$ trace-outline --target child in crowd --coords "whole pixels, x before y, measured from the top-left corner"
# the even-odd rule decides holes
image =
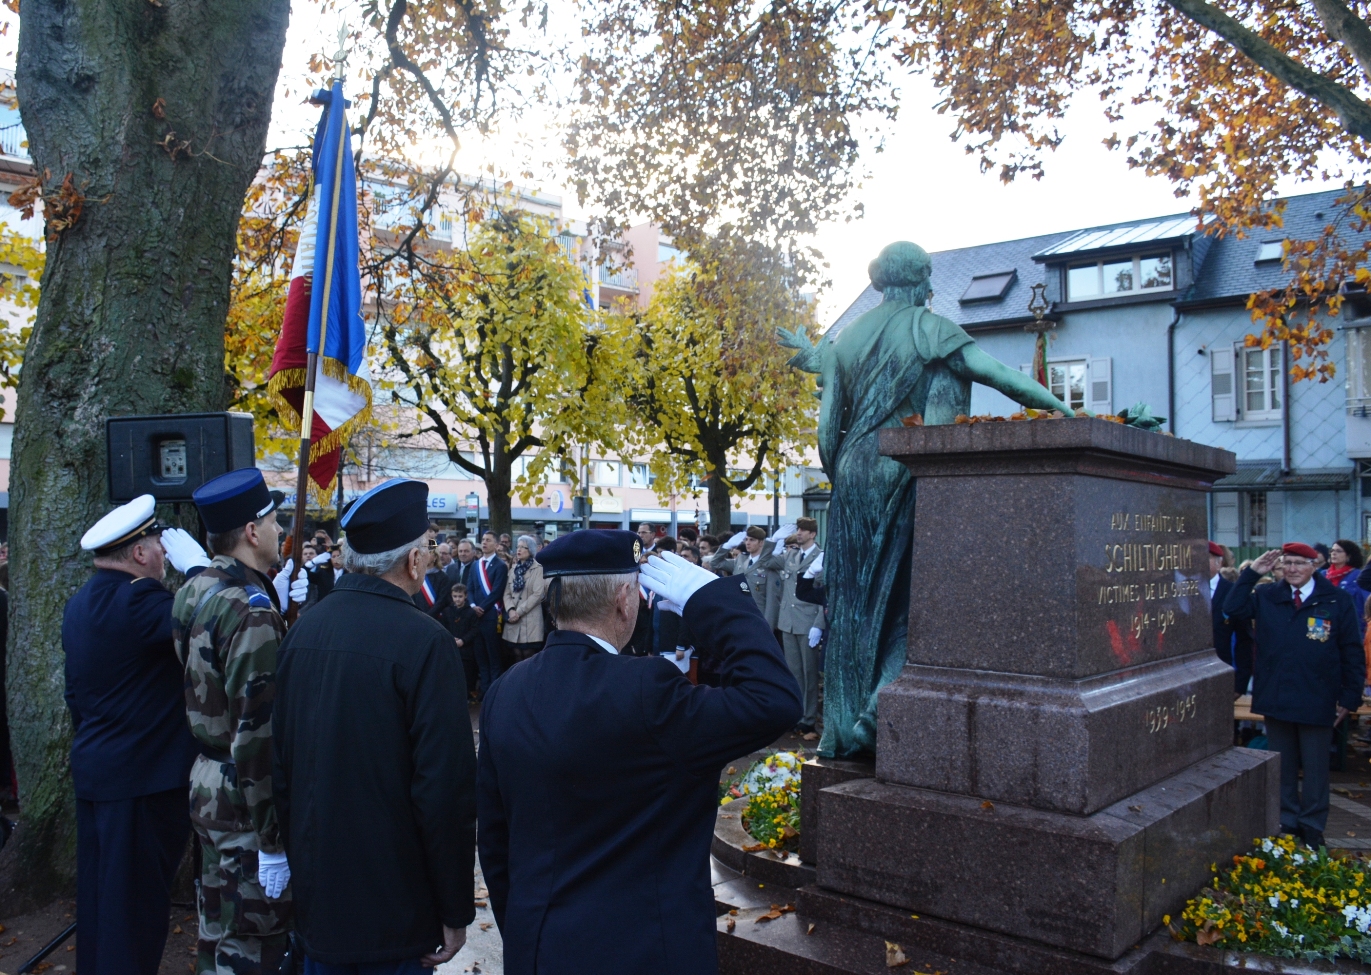
[[[451,605],[445,608],[441,619],[453,636],[462,658],[469,694],[476,694],[478,675],[474,643],[481,638],[478,630],[479,618],[467,601],[467,586],[456,582],[451,589]]]

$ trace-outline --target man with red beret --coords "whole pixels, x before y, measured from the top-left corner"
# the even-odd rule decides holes
[[[1355,610],[1349,595],[1314,573],[1319,553],[1303,543],[1288,543],[1280,550],[1268,551],[1245,569],[1225,599],[1223,610],[1232,622],[1255,621],[1254,688],[1252,710],[1265,718],[1269,749],[1281,754],[1281,831],[1300,837],[1312,850],[1321,848],[1329,809],[1329,754],[1334,727],[1360,706],[1365,677],[1365,662]],[[1257,580],[1279,563],[1284,571],[1283,581],[1256,587]],[[1298,773],[1304,772],[1302,791]]]
[[[1224,614],[1224,603],[1234,584],[1232,580],[1221,576],[1221,570],[1229,559],[1227,551],[1217,543],[1210,541],[1208,545],[1209,553],[1209,589],[1214,646],[1217,656],[1234,669],[1235,696],[1245,695],[1252,675],[1252,652],[1250,628],[1247,622],[1236,624]]]

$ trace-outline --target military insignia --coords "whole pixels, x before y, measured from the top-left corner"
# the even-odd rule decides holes
[[[275,605],[272,599],[262,590],[255,586],[249,585],[244,587],[248,597],[248,602],[251,607],[256,608],[269,608],[274,609]]]
[[[1310,617],[1307,621],[1307,630],[1306,637],[1311,640],[1316,640],[1320,642],[1325,642],[1331,637],[1331,620],[1317,617]]]
[[[641,558],[642,548],[640,540],[636,539],[633,542],[633,558],[638,561]]]
[[[743,580],[740,584],[740,589],[745,593],[749,593],[750,591],[748,584]]]

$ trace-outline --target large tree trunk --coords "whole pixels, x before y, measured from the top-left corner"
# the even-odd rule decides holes
[[[104,423],[109,416],[223,409],[226,399],[223,333],[237,225],[245,191],[262,158],[289,13],[288,0],[22,0],[17,79],[21,111],[37,170],[43,175],[50,240],[39,309],[20,380],[11,481],[11,611],[7,698],[23,809],[13,884],[33,904],[71,888],[74,875],[74,804],[68,765],[70,726],[64,703],[60,629],[65,601],[90,575],[78,542],[84,530],[108,509]],[[61,201],[63,182],[85,201],[72,225],[71,193]]]
[[[495,470],[485,478],[489,516],[489,528],[498,535],[512,532],[512,465],[507,461],[494,460]]]
[[[717,462],[713,473],[706,478],[710,525],[710,532],[721,539],[725,539],[733,534],[731,527],[731,494],[730,487],[723,475],[726,459]]]

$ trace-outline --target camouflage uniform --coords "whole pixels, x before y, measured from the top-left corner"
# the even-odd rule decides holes
[[[272,586],[266,578],[232,557],[216,556],[211,566],[187,582],[177,593],[173,611],[173,630],[177,653],[184,667],[186,700],[191,732],[203,748],[190,773],[190,816],[203,848],[200,894],[197,973],[248,975],[275,971],[285,951],[291,908],[289,887],[280,899],[268,900],[258,881],[257,852],[281,852],[282,846],[272,796],[271,706],[274,697],[277,650],[286,628],[271,596]],[[228,585],[212,595],[196,615],[203,593],[221,582]]]

